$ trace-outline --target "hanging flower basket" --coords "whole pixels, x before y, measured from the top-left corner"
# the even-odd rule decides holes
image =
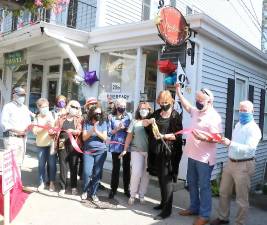
[[[169,74],[175,71],[177,67],[175,64],[174,64],[169,60],[158,60],[157,63],[158,67],[160,71],[161,72],[165,74]]]

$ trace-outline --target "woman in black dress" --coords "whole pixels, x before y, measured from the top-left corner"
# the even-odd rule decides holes
[[[182,135],[175,135],[174,133],[182,129],[182,119],[178,112],[173,109],[173,105],[174,101],[169,91],[161,91],[157,99],[157,103],[160,105],[160,109],[157,110],[152,114],[150,119],[144,121],[144,125],[147,126],[147,130],[149,134],[148,168],[148,172],[152,175],[158,177],[161,194],[161,203],[157,206],[153,208],[157,210],[161,210],[161,213],[157,215],[154,219],[163,219],[170,216],[172,211],[173,191],[173,183],[177,182],[179,164],[182,154]],[[157,125],[159,133],[158,135],[154,135],[152,127],[153,123]]]

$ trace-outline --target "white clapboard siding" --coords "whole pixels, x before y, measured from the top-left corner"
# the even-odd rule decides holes
[[[142,17],[142,0],[115,0],[117,1],[111,0],[106,0],[106,5],[105,20],[107,25],[114,25],[119,24],[136,22],[141,21]]]
[[[239,63],[229,59],[225,56],[220,55],[220,54],[208,49],[204,49],[203,57],[202,72],[202,87],[206,87],[210,89],[215,95],[215,99],[214,106],[220,114],[222,118],[223,128],[224,133],[226,111],[227,97],[227,79],[230,78],[234,79],[235,71],[237,71],[241,74],[249,77],[249,84],[254,86],[254,117],[256,122],[259,123],[260,103],[260,92],[262,88],[265,88],[265,83],[267,78],[262,74],[258,73],[252,69],[245,66]],[[252,188],[255,188],[256,184],[261,183],[262,181],[265,163],[267,159],[267,141],[261,141],[257,149],[256,156],[256,169],[255,174],[252,178]],[[227,161],[227,149],[219,144],[217,150],[217,163],[213,171],[213,178],[215,178],[220,171],[220,163]]]

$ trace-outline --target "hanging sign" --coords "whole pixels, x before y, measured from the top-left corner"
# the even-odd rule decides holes
[[[160,9],[155,19],[155,23],[159,32],[159,36],[163,39],[163,41],[170,45],[177,46],[182,45],[185,41],[185,40],[189,38],[189,27],[184,17],[179,10],[174,7],[168,6],[160,8]]]
[[[5,65],[7,66],[13,71],[20,66],[26,64],[26,62],[25,51],[21,50],[19,51],[8,53],[5,54]]]

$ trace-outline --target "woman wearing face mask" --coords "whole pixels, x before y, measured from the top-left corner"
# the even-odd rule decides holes
[[[144,198],[147,188],[149,180],[147,169],[147,162],[148,142],[148,138],[143,124],[143,120],[147,118],[151,115],[151,108],[148,102],[141,102],[138,107],[135,114],[135,119],[131,123],[127,131],[127,135],[125,143],[124,150],[119,157],[123,157],[127,153],[128,149],[131,151],[131,168],[130,193],[131,196],[128,201],[128,205],[133,205],[135,200],[136,195],[139,194],[140,203],[144,203]]]
[[[98,202],[99,200],[96,194],[98,189],[103,168],[104,163],[107,155],[107,147],[105,143],[107,136],[107,125],[103,115],[102,109],[99,107],[93,106],[88,110],[87,118],[84,124],[83,129],[83,135],[82,135],[84,143],[84,152],[83,159],[84,163],[83,170],[83,193],[81,197],[84,201],[89,195],[93,202]]]
[[[152,119],[147,120],[143,121],[144,125],[150,125],[155,121],[158,127],[158,129],[161,135],[161,138],[156,138],[153,134],[151,126],[148,127],[149,133],[148,170],[150,174],[158,177],[161,193],[161,201],[159,205],[153,208],[157,210],[161,210],[161,213],[153,219],[163,219],[171,215],[172,210],[173,192],[173,182],[177,181],[178,170],[181,157],[182,153],[182,135],[174,135],[174,133],[182,129],[182,119],[178,112],[173,109],[173,99],[170,92],[168,90],[160,92],[156,102],[160,105],[160,109],[156,110],[151,116]],[[167,144],[165,145],[161,139]]]
[[[130,119],[128,114],[126,112],[126,100],[121,98],[115,101],[115,107],[114,114],[109,118],[108,129],[108,134],[110,137],[110,141],[115,143],[109,144],[109,149],[112,155],[112,165],[113,163],[111,182],[111,190],[109,194],[109,198],[113,198],[117,191],[119,183],[119,176],[121,161],[119,157],[121,153],[124,149],[124,144],[127,134],[127,130],[130,123]],[[124,192],[127,197],[130,197],[129,187],[130,179],[130,153],[128,152],[122,157],[123,163],[123,178]]]
[[[51,148],[52,139],[49,135],[47,130],[36,126],[33,128],[33,132],[36,136],[36,143],[38,150],[38,171],[39,185],[38,190],[40,191],[45,188],[46,179],[48,178],[49,186],[49,191],[55,191],[55,185],[54,185],[56,173],[56,156],[50,152]],[[49,104],[48,100],[44,98],[41,98],[37,100],[36,104],[39,111],[39,114],[35,117],[34,121],[34,125],[47,126],[53,127],[55,122],[49,109]],[[47,172],[48,170],[49,176],[46,177],[46,166],[48,167]]]
[[[67,100],[65,96],[61,95],[60,95],[56,97],[56,104],[52,112],[55,119],[56,119],[63,115],[67,113],[66,110]]]
[[[71,143],[67,132],[62,131],[58,134],[57,141],[57,148],[59,160],[60,170],[60,181],[61,189],[58,195],[64,195],[65,191],[67,187],[67,179],[68,165],[69,163],[70,173],[71,193],[74,195],[78,194],[77,187],[77,170],[79,157],[80,153],[76,152]],[[68,104],[66,108],[67,113],[58,118],[56,122],[56,127],[63,129],[61,130],[66,130],[72,134],[77,141],[79,140],[78,138],[82,131],[82,125],[81,108],[79,102],[75,101],[76,100],[71,100]]]

